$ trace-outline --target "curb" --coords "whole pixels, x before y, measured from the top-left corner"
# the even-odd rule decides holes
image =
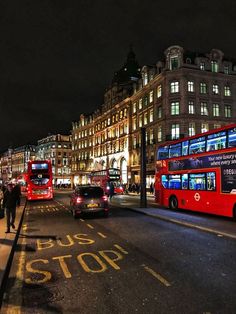
[[[6,268],[5,268],[1,283],[0,284],[0,310],[1,310],[3,299],[7,283],[8,278],[10,271],[14,255],[16,245],[17,245],[18,240],[21,228],[23,221],[24,216],[27,203],[27,200],[26,200],[18,226],[16,233],[11,250],[6,264]]]

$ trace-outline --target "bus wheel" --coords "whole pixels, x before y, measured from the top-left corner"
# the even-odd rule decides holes
[[[178,201],[176,197],[175,196],[171,196],[169,200],[169,208],[172,210],[177,210],[178,208]]]
[[[236,221],[236,205],[235,203],[233,210],[233,220]]]

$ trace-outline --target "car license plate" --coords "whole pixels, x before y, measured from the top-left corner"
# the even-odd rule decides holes
[[[94,208],[98,207],[98,204],[96,203],[91,203],[86,205],[88,206],[86,207],[90,208]]]

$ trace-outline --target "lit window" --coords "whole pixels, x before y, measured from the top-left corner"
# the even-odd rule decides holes
[[[179,139],[180,135],[180,125],[178,124],[172,124],[171,127],[171,138],[172,140],[176,139]]]
[[[143,81],[144,85],[147,85],[148,83],[148,73],[146,72],[145,71]]]
[[[157,90],[157,98],[160,98],[162,95],[162,86],[160,85],[158,85]]]
[[[219,85],[217,84],[213,84],[212,88],[213,94],[219,94]]]
[[[179,106],[180,108],[179,102],[172,102],[171,105],[171,115],[178,115],[180,110]]]
[[[145,126],[148,122],[148,114],[146,111],[144,114],[144,124]]]
[[[195,135],[195,123],[189,123],[189,136],[191,136]]]
[[[205,103],[202,103],[200,104],[201,108],[201,115],[208,115],[208,110],[207,103],[203,102]]]
[[[152,103],[153,101],[153,91],[154,90],[150,91],[149,96],[149,103]]]
[[[173,81],[175,82],[171,82],[170,85],[170,92],[173,93],[178,93],[179,91],[179,82],[177,81]]]
[[[133,130],[136,130],[136,118],[133,118]]]
[[[218,72],[218,68],[219,68],[217,61],[211,61],[211,71],[214,72]]]
[[[139,118],[139,127],[142,127],[142,115],[140,115]]]
[[[229,86],[224,86],[224,96],[231,96],[231,91]]]
[[[200,86],[200,93],[202,94],[206,94],[207,92],[207,84],[206,83],[202,83],[201,81]]]
[[[189,114],[195,114],[195,109],[194,102],[193,101],[189,101],[188,105],[189,109]]]
[[[158,109],[158,118],[162,118],[162,106],[159,106]]]
[[[213,104],[213,116],[216,117],[220,116],[220,109],[219,104]]]
[[[202,123],[201,126],[201,133],[208,132],[209,131],[209,127],[208,123]]]
[[[229,74],[229,66],[227,65],[228,66],[224,66],[224,72],[225,74]]]
[[[142,99],[143,98],[139,99],[139,109],[142,109]]]
[[[206,63],[202,62],[200,64],[200,70],[205,70],[205,64]]]
[[[143,102],[144,106],[147,106],[148,104],[148,97],[146,96],[144,97],[143,98]]]
[[[151,109],[149,113],[149,121],[152,122],[153,122],[153,109]]]
[[[225,117],[230,118],[232,116],[231,113],[231,105],[225,105],[224,112],[225,110]]]
[[[213,127],[215,129],[222,127],[221,126],[221,124],[214,124]]]
[[[158,142],[161,142],[162,140],[162,126],[158,126],[157,138]]]
[[[192,81],[188,81],[187,86],[188,84],[188,92],[194,92],[194,82]]]

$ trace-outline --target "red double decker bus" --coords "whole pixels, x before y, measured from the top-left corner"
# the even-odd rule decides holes
[[[52,170],[51,161],[49,160],[37,160],[35,161],[29,161],[28,163],[27,180],[27,194],[26,196],[28,200],[39,200],[48,199],[48,200],[53,198],[52,177]]]
[[[159,146],[157,152],[155,183],[155,198],[157,203],[171,209],[186,209],[236,218],[236,124],[233,124],[201,134],[180,140],[169,142]]]
[[[114,190],[115,194],[123,194],[124,190],[121,183],[121,176],[120,169],[112,168],[108,168],[108,169],[96,171],[91,172],[90,177],[91,184],[101,186],[106,194],[109,194],[109,188],[110,182],[112,182],[114,186]]]

